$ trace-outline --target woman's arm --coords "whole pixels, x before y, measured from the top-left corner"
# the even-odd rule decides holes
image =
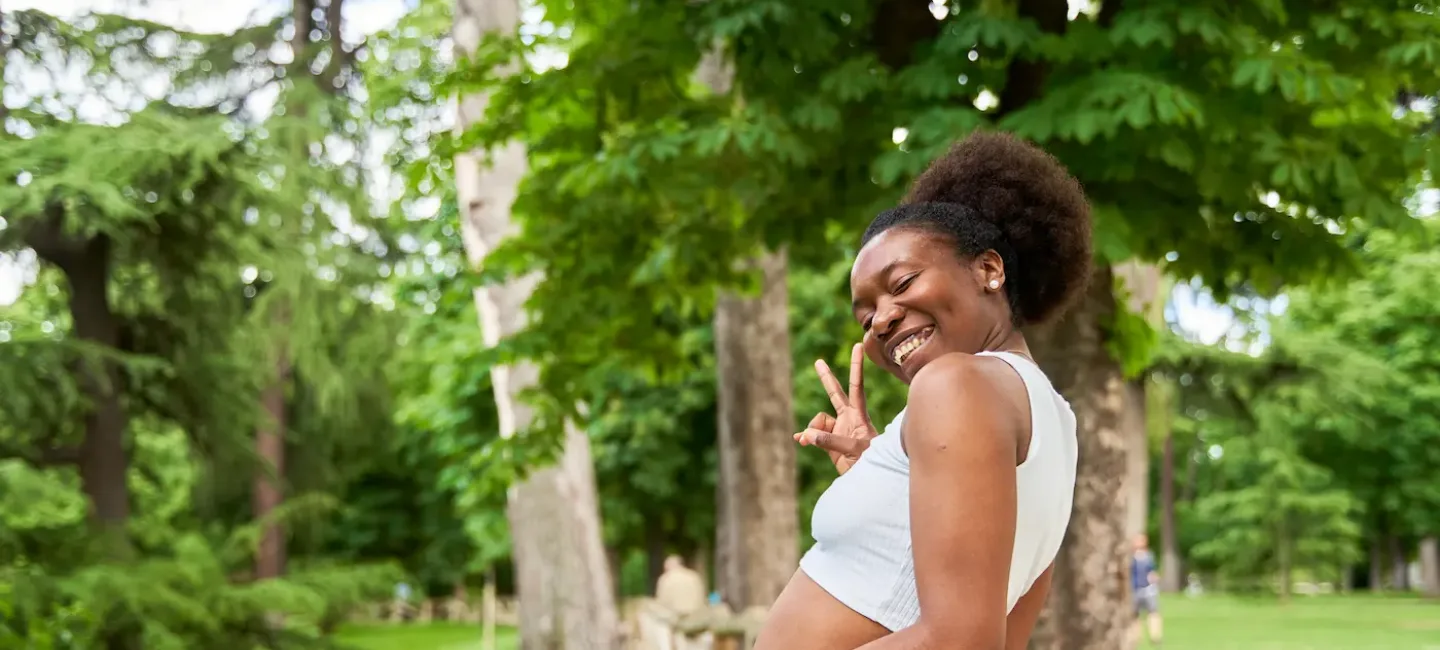
[[[910,517],[916,581],[921,613],[917,624],[862,647],[866,650],[953,648],[960,650],[1004,650],[1006,644],[1007,590],[1016,523],[1016,481],[1017,447],[1029,420],[1028,409],[1017,408],[1012,387],[1024,396],[1022,380],[1002,361],[964,355],[947,355],[925,366],[912,382],[902,436],[910,461]]]
[[[1040,615],[1049,593],[1054,566],[1053,562],[1032,585],[1028,592],[1019,599],[1007,618],[1006,650],[1025,650],[1036,623]]]

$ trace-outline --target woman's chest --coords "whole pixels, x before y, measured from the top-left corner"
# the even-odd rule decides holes
[[[835,479],[816,504],[812,520],[812,533],[818,545],[834,548],[852,544],[871,545],[884,542],[883,538],[895,538],[909,542],[909,466],[897,431],[878,436],[850,470]]]

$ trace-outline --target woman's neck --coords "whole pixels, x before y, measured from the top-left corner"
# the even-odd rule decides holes
[[[989,352],[1008,352],[1018,354],[1033,361],[1033,357],[1023,334],[1017,327],[1004,326],[988,338],[982,349]]]

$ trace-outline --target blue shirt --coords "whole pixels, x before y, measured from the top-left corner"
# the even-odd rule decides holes
[[[1142,550],[1134,553],[1131,560],[1131,570],[1132,588],[1138,592],[1150,586],[1149,574],[1156,570],[1154,555],[1148,550]]]

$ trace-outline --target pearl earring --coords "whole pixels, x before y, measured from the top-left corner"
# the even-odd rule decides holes
[[[995,279],[990,280],[988,285],[991,290],[995,290],[999,288],[1000,282]]]

